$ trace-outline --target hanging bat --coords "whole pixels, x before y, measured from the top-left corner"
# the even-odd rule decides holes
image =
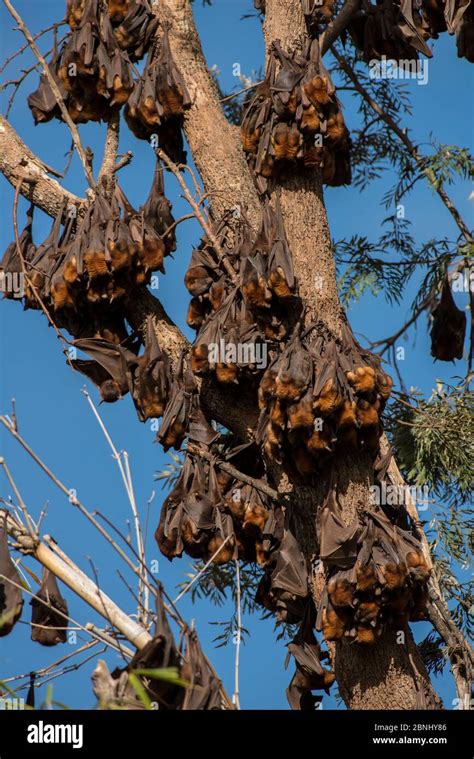
[[[308,578],[305,560],[296,540],[290,531],[286,528],[277,555],[276,565],[271,576],[271,588],[276,597],[276,601],[279,619],[289,622],[301,617],[302,605],[302,599],[306,598],[308,591]]]
[[[132,0],[107,0],[108,12],[111,22],[115,24],[120,22],[124,19],[130,8],[132,4]]]
[[[130,63],[126,60],[118,44],[109,20],[106,16],[102,21],[101,36],[96,53],[98,69],[98,76],[96,88],[98,94],[107,99],[110,107],[123,105],[129,98],[134,88],[133,73]]]
[[[41,586],[37,594],[37,598],[33,598],[30,603],[32,607],[31,639],[45,646],[54,646],[67,640],[68,608],[67,603],[60,593],[56,578],[49,570],[44,569]]]
[[[280,69],[271,87],[273,108],[275,113],[282,118],[293,117],[296,113],[298,102],[298,92],[297,87],[304,74],[304,60],[296,60],[296,56],[292,57],[283,51],[279,40],[275,40],[272,44],[271,49],[272,54],[276,56],[280,63]]]
[[[126,378],[131,376],[132,396],[140,421],[145,421],[151,418],[157,418],[163,415],[168,396],[170,381],[170,369],[168,356],[160,347],[156,334],[152,317],[148,317],[147,322],[145,341],[145,350],[142,356],[136,356],[129,351],[125,360],[127,369]]]
[[[76,359],[71,361],[73,368],[85,375],[99,387],[101,397],[103,401],[109,403],[117,401],[133,388],[132,379],[126,363],[131,362],[136,362],[136,357],[130,350],[119,347],[105,340],[93,338],[85,338],[73,341],[74,347],[88,354],[93,360]]]
[[[220,694],[220,684],[211,670],[208,662],[203,653],[195,632],[187,628],[183,637],[181,654],[182,662],[180,669],[180,677],[190,684],[185,690],[182,710],[222,710],[222,700]]]
[[[23,268],[21,258],[25,261],[26,267],[35,258],[36,248],[32,239],[32,228],[34,209],[32,204],[27,213],[27,222],[19,238],[19,245],[17,246],[16,241],[9,244],[4,254],[0,263],[0,280],[5,299],[13,299],[23,297],[23,292],[16,286],[20,281],[19,276],[23,273]],[[10,287],[9,277],[12,281]],[[18,248],[21,250],[19,255]]]
[[[248,154],[257,154],[259,142],[262,132],[263,126],[267,123],[271,113],[272,106],[271,95],[271,86],[273,85],[276,68],[276,62],[274,56],[270,56],[267,66],[264,80],[257,87],[253,96],[244,104],[245,110],[242,120],[241,131],[242,144],[244,151]]]
[[[114,31],[119,46],[128,53],[131,62],[135,62],[141,60],[148,51],[155,37],[159,22],[150,10],[149,3],[145,0],[136,0],[129,5],[126,15],[122,18],[119,24]]]
[[[81,23],[83,17],[86,1],[87,0],[67,0],[66,17],[66,21],[73,30],[79,27]]]
[[[132,673],[137,670],[179,668],[181,658],[176,646],[166,614],[163,596],[162,586],[158,584],[155,594],[156,613],[155,626],[152,639],[142,649],[137,652],[124,671]],[[182,708],[184,693],[184,688],[172,682],[154,678],[150,678],[145,681],[145,687],[150,699],[158,702],[160,710],[174,710]]]
[[[153,181],[147,201],[139,210],[143,215],[144,220],[163,240],[167,253],[176,251],[176,238],[174,229],[169,229],[174,224],[175,220],[171,212],[171,204],[165,195],[164,186],[163,168],[160,161],[157,160]]]
[[[32,113],[34,119],[35,125],[48,122],[55,118],[61,118],[61,113],[55,96],[50,86],[48,79],[45,74],[41,74],[38,89],[29,95],[27,99],[28,105]],[[49,70],[54,79],[63,99],[67,100],[67,92],[60,77],[57,72],[58,62],[58,52],[54,50],[52,56],[51,61],[48,65]]]
[[[456,307],[452,294],[448,278],[446,275],[443,285],[440,301],[432,313],[433,320],[431,331],[431,355],[436,359],[444,361],[451,361],[462,358],[467,319],[465,313]]]
[[[270,302],[272,295],[266,279],[265,263],[260,253],[257,253],[253,256],[249,256],[244,259],[241,266],[241,282],[240,286],[245,300],[248,306],[255,309],[262,308],[269,308]]]
[[[192,405],[192,396],[196,391],[196,386],[189,370],[184,370],[184,355],[182,354],[180,360],[178,369],[170,391],[169,399],[166,406],[157,440],[161,443],[166,451],[171,447],[178,451],[188,431],[189,417]]]
[[[313,367],[310,355],[300,340],[297,330],[275,365],[276,372],[275,385],[275,396],[281,400],[288,401],[292,401],[299,400],[306,391],[312,379]]]
[[[7,514],[3,511],[3,518],[0,530],[0,637],[4,637],[10,633],[21,615],[23,604],[21,589],[21,579],[18,571],[10,556],[8,545],[7,520]]]
[[[323,655],[314,635],[313,629],[315,621],[314,606],[312,600],[308,599],[303,618],[297,634],[288,646],[289,655],[293,655],[296,665],[296,671],[286,692],[288,700],[292,709],[301,710],[313,710],[317,699],[311,696],[311,690],[322,689],[329,694],[329,688],[335,679],[334,673],[324,668],[321,663]]]
[[[289,249],[284,228],[280,199],[278,195],[275,216],[275,225],[276,227],[274,240],[269,259],[269,286],[277,298],[284,300],[294,295],[296,287],[296,282],[294,274],[292,256]]]
[[[356,517],[351,524],[345,525],[343,521],[341,511],[337,504],[335,492],[331,489],[322,506],[318,511],[316,522],[316,528],[319,545],[319,555],[326,565],[344,568],[353,565],[357,556],[357,546],[360,535],[359,521]]]

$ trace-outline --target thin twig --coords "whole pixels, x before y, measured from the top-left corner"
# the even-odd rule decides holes
[[[238,557],[235,561],[236,573],[236,605],[237,627],[237,639],[235,642],[236,647],[235,656],[235,683],[232,701],[236,709],[240,709],[239,686],[240,653],[241,643],[242,620],[241,619],[241,595],[240,572],[240,565]]]
[[[190,454],[199,456],[210,462],[212,461],[221,469],[236,479],[255,488],[269,497],[273,500],[278,501],[284,496],[271,487],[263,480],[252,477],[243,473],[227,462],[220,460],[217,456],[192,443],[188,443],[187,450]]]
[[[37,534],[33,527],[27,508],[11,473],[3,457],[0,457],[0,466],[2,466],[13,490],[19,506],[25,520],[26,526],[33,541],[37,540]]]
[[[176,178],[184,193],[186,200],[193,209],[196,218],[202,227],[205,233],[207,238],[212,245],[220,261],[226,270],[233,283],[237,283],[237,276],[235,271],[230,263],[227,259],[210,225],[204,216],[199,205],[194,198],[182,176],[178,165],[173,162],[163,150],[157,148],[156,152],[158,156],[166,165]]]
[[[207,562],[178,595],[174,600],[172,604],[176,604],[189,590],[192,586],[203,574],[211,564],[227,543],[230,540],[231,536],[227,536],[219,547]]]
[[[83,147],[77,127],[72,120],[70,116],[58,86],[53,76],[45,59],[42,55],[37,46],[31,33],[18,13],[12,5],[10,0],[3,0],[4,4],[17,23],[19,27],[29,44],[32,51],[41,65],[65,122],[69,128],[77,151],[83,166],[88,183],[94,192],[96,191],[96,186],[94,178]]]
[[[101,417],[87,390],[83,389],[82,391],[112,451],[113,457],[117,463],[130,505],[134,521],[136,535],[137,549],[140,560],[139,586],[138,595],[139,599],[144,599],[143,607],[148,611],[149,605],[149,599],[144,580],[142,567],[146,564],[146,559],[137,508],[134,494],[127,452],[123,451],[125,466],[123,466],[121,456],[117,450]]]

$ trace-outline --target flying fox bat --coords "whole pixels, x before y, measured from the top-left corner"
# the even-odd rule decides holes
[[[158,20],[152,13],[147,0],[135,0],[129,6],[126,15],[121,19],[119,24],[114,31],[119,46],[128,53],[129,58],[133,62],[140,61],[148,51],[155,37],[156,31],[158,27]]]
[[[124,19],[129,10],[131,5],[133,4],[132,0],[107,0],[108,12],[110,19],[114,24],[119,23]]]
[[[302,621],[296,636],[288,645],[288,653],[294,657],[296,665],[296,671],[286,692],[288,700],[292,709],[300,710],[314,710],[314,697],[310,698],[313,689],[322,689],[329,694],[329,688],[335,679],[334,673],[322,666],[321,661],[324,656],[314,635],[315,612],[312,600],[308,599]]]
[[[308,0],[301,0],[302,10],[311,35],[317,30],[318,24],[326,23],[330,21],[333,15],[334,0]]]
[[[151,418],[162,417],[167,400],[170,382],[170,371],[168,355],[161,348],[157,339],[152,318],[148,317],[145,340],[145,350],[142,356],[136,356],[129,351],[126,361],[127,370],[127,376],[132,378],[132,396],[140,421],[144,421]]]
[[[209,251],[201,248],[193,250],[190,263],[185,278],[185,285],[192,296],[197,297],[206,294],[215,280],[217,265]]]
[[[268,308],[272,295],[267,284],[265,268],[265,263],[260,253],[257,253],[253,256],[249,256],[244,259],[241,266],[241,287],[244,298],[249,307],[254,308]]]
[[[183,637],[184,648],[181,652],[182,663],[180,669],[180,677],[190,684],[185,690],[182,710],[220,710],[222,706],[222,700],[220,694],[220,684],[211,670],[208,662],[201,649],[196,633],[187,628]]]
[[[50,86],[48,79],[45,74],[41,74],[38,89],[29,95],[27,101],[34,119],[35,125],[48,122],[54,118],[61,118],[61,113],[56,98]],[[54,79],[63,98],[67,100],[67,92],[60,77],[57,72],[58,64],[58,52],[54,50],[51,61],[48,65],[49,70]]]
[[[292,255],[289,249],[284,228],[280,200],[278,196],[275,217],[275,223],[276,225],[275,236],[269,258],[269,285],[276,297],[283,300],[292,296],[295,292],[296,284],[293,267]]]
[[[176,250],[176,238],[174,229],[168,229],[173,225],[175,220],[171,212],[171,204],[165,195],[164,186],[163,168],[160,161],[157,160],[153,181],[147,201],[140,210],[146,223],[151,226],[154,231],[163,239],[167,252],[172,252]]]
[[[21,589],[21,579],[18,571],[10,556],[8,545],[7,520],[7,514],[3,511],[3,516],[2,523],[0,527],[0,637],[4,637],[10,633],[21,615],[23,604]]]
[[[431,332],[431,355],[436,359],[444,361],[451,361],[462,358],[467,319],[465,313],[456,307],[452,294],[448,277],[445,276],[440,301],[432,312],[433,320]]]
[[[272,110],[271,87],[274,82],[276,67],[276,62],[274,56],[270,56],[267,66],[264,81],[258,85],[253,96],[245,102],[245,110],[242,121],[241,130],[241,136],[243,148],[246,153],[256,155],[258,151],[259,142],[262,132],[262,128],[268,121]]]
[[[31,639],[45,646],[53,646],[67,641],[67,629],[55,629],[68,627],[68,607],[65,599],[61,596],[55,576],[48,570],[44,568],[42,582],[36,598],[31,599],[32,613],[32,620]]]
[[[98,69],[98,78],[96,87],[97,93],[108,100],[110,107],[121,106],[129,99],[134,87],[133,75],[131,65],[125,58],[118,44],[110,22],[107,17],[102,20],[101,39],[98,45],[96,54]]]
[[[35,258],[36,248],[32,239],[32,228],[34,209],[32,204],[27,213],[27,222],[19,238],[19,247],[15,241],[9,244],[4,254],[0,263],[0,281],[2,281],[2,289],[4,293],[4,297],[10,299],[23,297],[23,292],[15,287],[16,285],[14,277],[20,275],[23,271],[21,257],[25,261],[26,267]],[[11,288],[8,277],[12,277]],[[21,258],[19,253],[18,248],[20,248]]]
[[[307,597],[308,589],[308,578],[305,559],[297,543],[295,538],[289,530],[285,529],[281,543],[277,552],[276,564],[271,576],[271,588],[276,597],[279,618],[289,621],[300,615],[302,606],[302,599]]]
[[[131,661],[127,664],[126,671],[131,673],[137,670],[179,668],[181,658],[175,643],[171,629],[166,614],[162,586],[158,585],[155,594],[156,615],[155,620],[155,627],[152,639],[142,649],[137,652]],[[175,683],[160,679],[150,678],[146,683],[146,689],[150,698],[157,701],[161,710],[173,710],[182,708],[184,689]],[[117,671],[111,674],[117,678]]]
[[[196,390],[196,385],[189,369],[184,369],[184,355],[182,354],[180,360],[178,369],[170,391],[169,399],[166,406],[157,440],[161,443],[166,451],[171,447],[178,451],[188,431],[189,417],[192,406],[192,397]]]
[[[305,61],[303,59],[297,60],[295,56],[291,56],[283,51],[279,40],[275,40],[272,44],[271,49],[272,54],[276,56],[280,63],[280,69],[271,87],[272,95],[273,108],[276,114],[280,117],[285,118],[295,116],[298,104],[298,98],[297,87],[304,74]]]
[[[107,403],[116,401],[123,396],[133,387],[132,380],[127,364],[136,362],[137,357],[130,351],[102,339],[90,338],[84,338],[73,341],[74,347],[88,354],[93,360],[76,359],[71,361],[73,367],[93,381],[99,388],[102,400]]]
[[[317,513],[316,527],[320,550],[319,548],[320,558],[329,566],[336,566],[344,568],[353,564],[357,556],[357,544],[360,532],[358,519],[356,517],[351,524],[346,526],[343,522],[333,489],[331,489],[324,503]]]
[[[73,30],[79,27],[81,23],[83,17],[86,1],[87,0],[67,0],[66,17],[66,21]]]
[[[313,365],[310,355],[302,343],[297,332],[295,334],[277,361],[275,367],[276,371],[275,386],[275,396],[281,400],[290,401],[298,400],[306,391],[312,379],[313,371]]]

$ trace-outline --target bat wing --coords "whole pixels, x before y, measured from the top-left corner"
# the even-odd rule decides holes
[[[67,637],[66,629],[55,629],[59,628],[67,628],[68,624],[67,616],[68,612],[68,607],[65,599],[61,596],[55,576],[48,570],[44,570],[43,579],[40,589],[37,594],[37,598],[31,599],[32,613],[32,620],[31,639],[45,646],[53,646],[66,641]]]
[[[276,588],[287,591],[297,596],[306,597],[308,590],[308,578],[305,560],[292,533],[288,530],[285,530],[278,554],[276,566],[271,578],[272,588]]]
[[[21,589],[21,579],[18,571],[9,554],[8,541],[8,536],[6,523],[7,517],[4,511],[2,523],[0,527],[0,631],[0,638],[9,634],[20,617],[23,605]]]

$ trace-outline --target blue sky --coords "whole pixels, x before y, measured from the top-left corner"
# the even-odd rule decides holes
[[[0,309],[0,410],[8,413],[15,397],[20,430],[28,442],[68,487],[76,488],[81,501],[92,510],[101,509],[122,528],[131,516],[116,465],[81,392],[82,378],[67,367],[57,339],[38,312],[22,312],[18,305],[4,300]],[[50,508],[42,529],[56,537],[65,551],[90,575],[89,555],[94,558],[103,589],[127,611],[134,612],[133,601],[117,576],[118,558],[2,428],[0,448],[33,514],[38,515],[47,500]],[[473,102],[473,70],[466,61],[457,59],[454,38],[444,35],[435,44],[435,56],[430,60],[428,86],[409,85],[413,93],[414,114],[410,121],[411,137],[423,145],[431,132],[441,142],[472,148]],[[170,460],[155,443],[149,426],[140,424],[129,398],[112,406],[101,406],[101,413],[118,448],[129,452],[137,501],[142,516],[151,493],[155,489],[147,544],[148,560],[159,558],[161,578],[170,595],[189,569],[188,558],[170,563],[159,555],[153,537],[163,493],[152,476]],[[252,0],[215,0],[211,9],[195,1],[195,14],[209,65],[217,64],[223,88],[228,92],[238,84],[233,76],[233,63],[240,63],[243,74],[250,74],[261,66],[264,51],[259,20],[239,20],[242,14],[253,9]],[[284,692],[292,673],[284,670],[285,648],[275,640],[272,623],[245,617],[244,624],[252,633],[241,653],[241,703],[244,708],[288,709]],[[363,192],[350,188],[327,189],[325,195],[333,239],[359,234],[377,240],[386,212],[379,201],[394,178],[389,172]],[[35,74],[20,89],[10,120],[32,150],[49,164],[62,171],[71,140],[66,128],[57,122],[35,128],[25,98],[38,85]],[[184,323],[188,295],[182,282],[192,248],[201,234],[194,221],[179,226],[178,247],[173,261],[167,259],[167,276],[160,277],[159,296],[170,315],[191,336]],[[231,607],[216,608],[203,601],[193,606],[186,595],[178,606],[187,620],[194,618],[202,643],[228,688],[232,693],[234,647],[212,648],[217,629],[208,623],[229,619]],[[456,237],[456,229],[445,207],[421,181],[406,202],[406,216],[412,221],[415,238],[420,242],[439,236]],[[30,642],[28,625],[20,623],[12,636],[2,639],[0,651],[0,678],[44,666],[68,651],[67,645],[49,651]],[[349,312],[354,329],[374,340],[392,334],[404,321],[417,285],[415,280],[401,306],[390,309],[382,298],[366,297]],[[432,364],[425,317],[421,318],[415,341],[413,331],[403,344],[407,355],[402,370],[406,381],[429,395],[437,376],[447,380],[458,369]],[[134,162],[120,173],[122,185],[134,204],[144,202],[154,170],[148,146],[139,141],[123,126],[120,151],[133,150]],[[93,705],[89,676],[92,665],[55,682],[54,697],[68,705],[87,708]],[[40,4],[17,0],[14,5],[34,32],[63,15],[63,0],[44,0]],[[12,240],[12,188],[1,178],[0,182],[1,202],[0,251]],[[2,4],[0,8],[0,40],[2,61],[22,44],[21,34],[11,31],[13,22]],[[463,216],[472,223],[471,187],[461,181],[448,190]],[[89,124],[80,128],[83,143],[93,148],[99,166],[105,128]],[[79,162],[75,157],[64,185],[81,195],[86,187]],[[83,621],[101,621],[66,590],[72,616]],[[167,191],[176,217],[189,212],[174,183],[167,176]],[[451,677],[438,678],[436,684],[449,709],[454,693]],[[348,128],[358,123],[352,98],[341,92]],[[38,243],[47,235],[50,222],[38,212],[33,230]],[[8,67],[2,78],[14,78],[32,59],[27,54]],[[414,626],[417,639],[427,634],[426,624]],[[121,661],[112,653],[106,657],[111,669]],[[324,699],[325,708],[336,708],[332,697]],[[22,225],[26,205],[21,201],[19,218]],[[10,489],[2,479],[0,491],[4,496]],[[2,94],[1,111],[5,111],[7,98]],[[41,48],[45,52],[49,46],[43,41]]]

